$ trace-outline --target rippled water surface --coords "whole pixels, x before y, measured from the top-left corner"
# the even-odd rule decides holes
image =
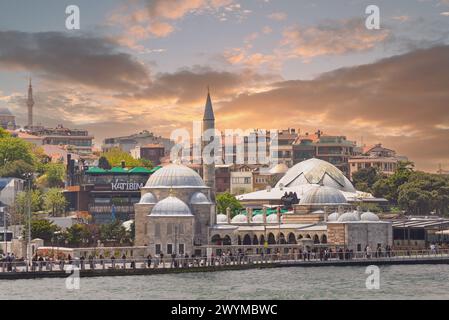
[[[65,288],[66,279],[12,280],[0,280],[0,299],[166,299],[449,299],[449,265],[412,265],[408,266],[386,266],[380,268],[381,285],[379,290],[367,290],[365,284],[367,275],[364,267],[303,267],[247,270],[243,271],[228,271],[209,273],[115,277],[81,278],[79,290],[70,291]]]

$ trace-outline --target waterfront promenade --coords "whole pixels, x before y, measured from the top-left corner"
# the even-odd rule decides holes
[[[80,277],[142,275],[193,272],[207,272],[231,270],[241,270],[257,268],[304,267],[388,265],[411,264],[449,264],[449,250],[432,251],[428,250],[421,250],[417,251],[393,251],[387,254],[367,256],[363,251],[350,254],[333,253],[325,257],[308,254],[284,254],[258,255],[224,256],[209,258],[204,257],[186,258],[175,258],[169,257],[165,258],[113,259],[78,259],[70,261],[33,261],[32,266],[27,266],[25,262],[15,262],[11,263],[5,262],[0,262],[0,279],[27,279],[53,277],[67,277],[74,272],[78,272]]]

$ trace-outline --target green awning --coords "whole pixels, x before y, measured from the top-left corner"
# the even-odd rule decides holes
[[[148,169],[143,167],[135,167],[131,169],[127,172],[132,173],[152,173],[152,169]]]
[[[91,174],[99,174],[106,173],[107,171],[101,168],[97,167],[90,167],[86,172],[86,173]]]
[[[120,173],[127,174],[128,172],[128,170],[121,167],[114,167],[108,171],[111,173]]]
[[[155,167],[149,171],[152,173],[153,173],[162,168],[161,166],[156,166],[158,167]]]

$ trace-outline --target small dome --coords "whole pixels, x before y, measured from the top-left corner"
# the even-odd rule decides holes
[[[348,202],[342,192],[337,189],[331,187],[321,186],[314,186],[303,195],[300,200],[299,204],[306,205],[312,205],[316,204],[323,205],[330,204],[328,205],[344,204]]]
[[[205,194],[201,192],[195,192],[191,197],[190,199],[190,203],[193,204],[209,204],[211,203]]]
[[[364,221],[370,221],[374,222],[376,221],[380,221],[379,217],[375,214],[371,212],[366,212],[361,215],[361,220]]]
[[[267,217],[267,223],[279,223],[278,217],[277,214],[272,214],[268,216]]]
[[[156,204],[157,202],[157,200],[155,196],[150,192],[146,193],[141,197],[139,204]]]
[[[329,222],[333,222],[338,220],[338,212],[335,212],[333,213],[328,216],[328,220]]]
[[[191,212],[189,208],[186,203],[179,199],[175,197],[170,196],[158,202],[154,207],[151,212],[151,216],[192,216]]]
[[[247,223],[248,221],[247,216],[246,216],[242,214],[240,214],[236,215],[236,216],[232,218],[231,223]]]
[[[338,222],[346,222],[355,221],[359,221],[359,220],[358,216],[356,212],[347,212],[343,214],[338,218]]]
[[[175,187],[206,187],[202,179],[197,172],[185,166],[173,164],[171,164],[158,170],[150,176],[146,184],[146,187],[158,188],[159,187]]]
[[[263,214],[258,214],[254,216],[253,215],[252,222],[255,223],[261,223],[265,222],[263,220]]]
[[[227,216],[224,214],[217,214],[216,218],[216,222],[219,224],[227,223],[228,221]]]

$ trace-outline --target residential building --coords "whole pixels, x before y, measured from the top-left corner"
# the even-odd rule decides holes
[[[154,166],[160,165],[161,164],[161,160],[165,155],[165,149],[163,145],[161,144],[147,144],[147,145],[134,147],[130,152],[131,156],[136,159],[145,159],[151,161]]]
[[[151,144],[161,144],[164,148],[167,155],[172,148],[174,144],[170,139],[164,138],[160,136],[156,136],[155,134],[146,130],[142,130],[144,131],[138,133],[127,136],[117,137],[111,138],[107,138],[103,141],[102,150],[105,152],[113,148],[119,148],[125,152],[129,152],[133,149],[138,146],[143,146]]]
[[[40,126],[34,126],[29,129],[29,133],[42,138],[42,145],[49,145],[64,146],[71,152],[76,153],[81,156],[90,156],[92,153],[93,141],[94,137],[90,135],[87,130],[81,129],[69,129],[62,126],[64,125],[59,125],[55,128],[51,128]]]
[[[240,194],[251,192],[253,191],[253,171],[255,168],[254,166],[246,165],[236,165],[235,169],[231,172],[230,179],[231,177],[230,190],[231,194],[237,195]]]
[[[348,159],[355,155],[356,142],[350,141],[344,136],[325,135],[322,131],[318,130],[315,134],[306,134],[298,137],[293,146],[293,162],[296,164],[308,159],[315,158],[326,161],[332,164],[342,171],[349,178],[349,170]]]
[[[395,155],[397,153],[393,150],[385,148],[380,144],[377,144],[373,146],[365,149],[363,155],[353,156],[348,160],[350,172],[349,178],[352,180],[353,174],[358,171],[365,168],[374,167],[378,170],[378,172],[383,174],[390,175],[395,172],[400,161],[407,161],[407,157]]]
[[[270,150],[272,157],[274,163],[283,163],[289,167],[293,166],[294,162],[293,155],[293,143],[297,140],[298,136],[298,132],[294,129],[290,129],[283,130],[279,130],[276,135],[277,143],[274,143],[274,141],[270,141]]]

